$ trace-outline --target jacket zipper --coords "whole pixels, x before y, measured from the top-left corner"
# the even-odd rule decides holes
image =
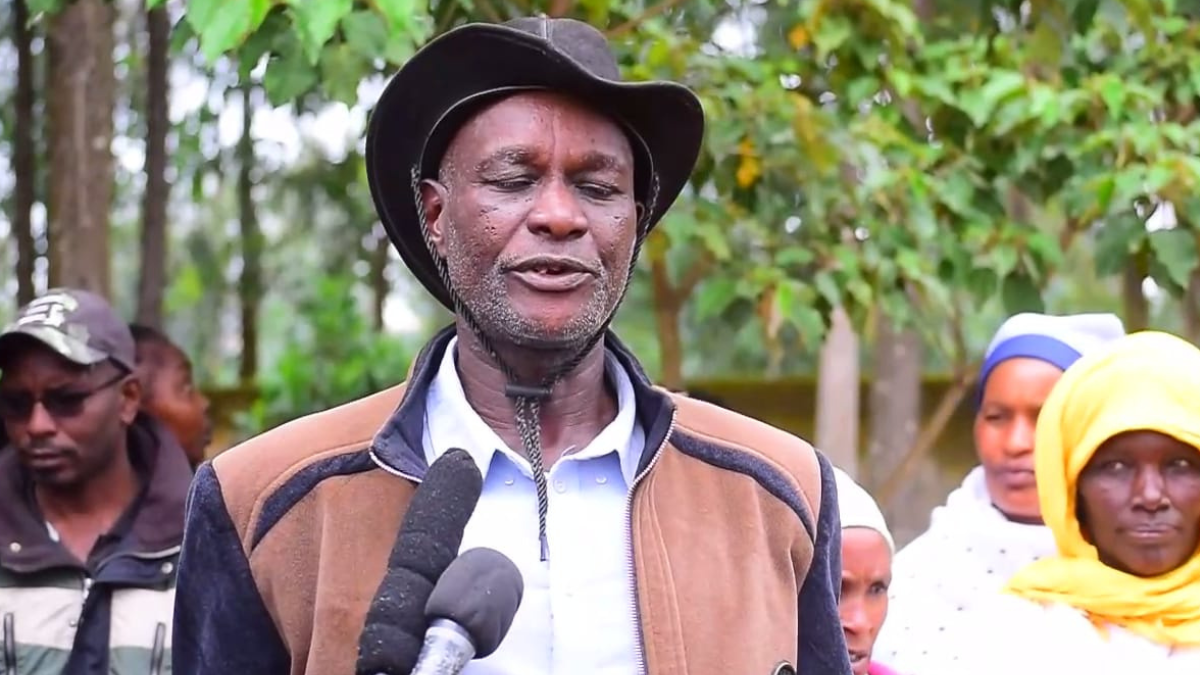
[[[373,447],[369,452],[370,457],[376,465],[387,473],[406,479],[414,483],[419,484],[423,481],[421,479],[393,468],[380,458]]]
[[[156,628],[152,652],[151,654],[149,675],[161,675],[163,666],[165,647],[166,623],[158,622]]]
[[[5,675],[17,675],[16,641],[15,638],[15,618],[14,613],[10,612],[4,615],[3,620],[3,647],[4,669]]]
[[[674,432],[676,421],[677,409],[673,407],[669,426],[665,435],[645,469],[635,477],[627,495],[626,512],[626,521],[629,540],[627,551],[628,570],[631,587],[631,612],[636,631],[636,648],[635,655],[636,659],[637,673],[646,674],[644,650],[644,638],[638,602],[638,594],[633,535],[632,510],[635,490],[643,478],[653,469]]]

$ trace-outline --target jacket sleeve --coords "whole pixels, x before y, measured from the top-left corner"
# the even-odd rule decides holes
[[[204,464],[198,470],[188,498],[185,533],[178,567],[172,647],[172,671],[188,675],[277,675],[290,672],[290,658],[256,587],[236,529],[227,509],[218,478],[210,463]]]
[[[851,668],[838,609],[841,581],[841,527],[838,507],[835,476],[827,459],[818,451],[822,490],[819,516],[816,524],[813,561],[799,595],[799,620],[798,675],[851,675]]]

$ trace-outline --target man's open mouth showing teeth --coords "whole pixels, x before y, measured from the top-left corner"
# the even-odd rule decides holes
[[[598,276],[591,266],[576,259],[540,257],[523,260],[509,267],[509,273],[526,286],[536,291],[546,293],[560,293],[574,290],[588,283]]]

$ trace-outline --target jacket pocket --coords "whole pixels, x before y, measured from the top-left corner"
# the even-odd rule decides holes
[[[165,641],[167,628],[165,623],[159,622],[156,627],[154,641],[151,653],[149,675],[162,675],[164,662],[165,650]]]
[[[10,612],[3,615],[3,653],[4,675],[17,675],[17,664],[15,630],[15,617],[14,613]]]

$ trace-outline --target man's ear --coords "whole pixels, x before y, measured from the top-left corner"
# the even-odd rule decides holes
[[[635,205],[636,220],[636,224],[640,227],[643,223],[643,219],[646,214],[646,208],[644,203],[640,202],[636,202]]]
[[[142,388],[141,383],[135,374],[131,374],[120,386],[119,391],[121,397],[120,408],[120,419],[127,425],[132,424],[139,410],[142,400]]]
[[[432,179],[423,179],[419,186],[421,199],[421,204],[418,205],[423,211],[430,241],[439,256],[445,257],[444,247],[445,237],[444,237],[442,216],[447,201],[448,189],[441,183]]]

